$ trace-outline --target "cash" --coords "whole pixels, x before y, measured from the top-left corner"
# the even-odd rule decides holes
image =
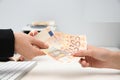
[[[69,62],[71,61],[73,57],[70,55],[76,52],[81,50],[85,50],[87,49],[87,45],[86,36],[84,35],[79,35],[67,34],[62,32],[54,31],[50,31],[52,30],[48,27],[46,28],[36,35],[35,38],[36,38],[48,44],[49,46],[49,48],[47,49],[43,49],[44,52],[48,55],[57,60],[61,61],[65,61]]]
[[[86,36],[84,35],[78,35],[68,34],[60,32],[57,32],[56,31],[55,36],[57,39],[57,40],[60,44],[59,49],[60,49],[69,53],[74,53],[80,50],[84,50],[87,49],[87,45]]]

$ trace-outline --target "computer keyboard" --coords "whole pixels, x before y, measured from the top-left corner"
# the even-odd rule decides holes
[[[28,72],[35,66],[36,62],[34,61],[28,61],[18,62],[11,61],[7,62],[0,62],[0,80],[19,80]]]

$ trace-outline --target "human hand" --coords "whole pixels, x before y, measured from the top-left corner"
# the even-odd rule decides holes
[[[73,56],[78,57],[84,57],[80,59],[79,62],[83,67],[88,67],[103,68],[109,68],[120,69],[120,61],[119,63],[120,59],[120,52],[115,52],[102,48],[95,47],[93,46],[89,46],[88,44],[88,49],[86,50],[80,51],[74,54],[73,55]]]
[[[30,32],[29,31],[28,35],[33,36],[33,37],[38,34],[38,31],[35,30]],[[25,60],[24,56],[20,55],[17,56],[19,57],[15,58],[15,60],[20,61],[24,61]],[[13,59],[14,61],[14,58]]]
[[[44,51],[43,53],[40,49],[48,48],[48,45],[47,45],[41,41],[36,39],[33,37],[31,37],[37,34],[37,31],[33,32],[30,32],[29,35],[22,33],[17,33],[13,34],[15,35],[15,51],[23,56],[20,57],[20,60],[23,60],[25,56],[26,59],[31,59],[35,57],[40,55],[44,55]]]

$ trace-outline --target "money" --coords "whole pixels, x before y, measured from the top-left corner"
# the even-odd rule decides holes
[[[61,46],[60,45],[60,49],[69,53],[74,53],[78,51],[87,49],[87,45],[86,36],[84,35],[75,35],[63,33],[58,32],[60,33],[57,32],[55,35],[60,42]],[[57,36],[57,34],[58,34],[58,35]]]
[[[54,59],[59,61],[62,62],[66,63],[67,62],[71,62],[73,58],[71,55],[68,55],[70,54],[62,50],[58,49],[54,47],[52,47],[48,49],[42,49],[42,51],[43,51],[48,55]]]
[[[35,38],[36,38],[48,44],[49,46],[49,48],[47,49],[43,49],[44,52],[48,55],[55,59],[63,62],[64,61],[70,62],[71,61],[73,57],[70,55],[76,52],[81,50],[85,50],[87,49],[87,45],[86,36],[84,35],[78,35],[68,34],[61,32],[59,32],[55,31],[57,32],[50,31],[52,30],[48,27],[42,31],[35,36]]]

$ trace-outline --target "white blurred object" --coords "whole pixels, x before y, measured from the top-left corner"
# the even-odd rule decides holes
[[[29,24],[22,28],[22,31],[25,33],[29,33],[29,32],[34,30],[41,31],[45,28],[49,26],[53,32],[56,28],[56,26],[55,21],[44,21],[42,22],[34,22],[31,24]]]

